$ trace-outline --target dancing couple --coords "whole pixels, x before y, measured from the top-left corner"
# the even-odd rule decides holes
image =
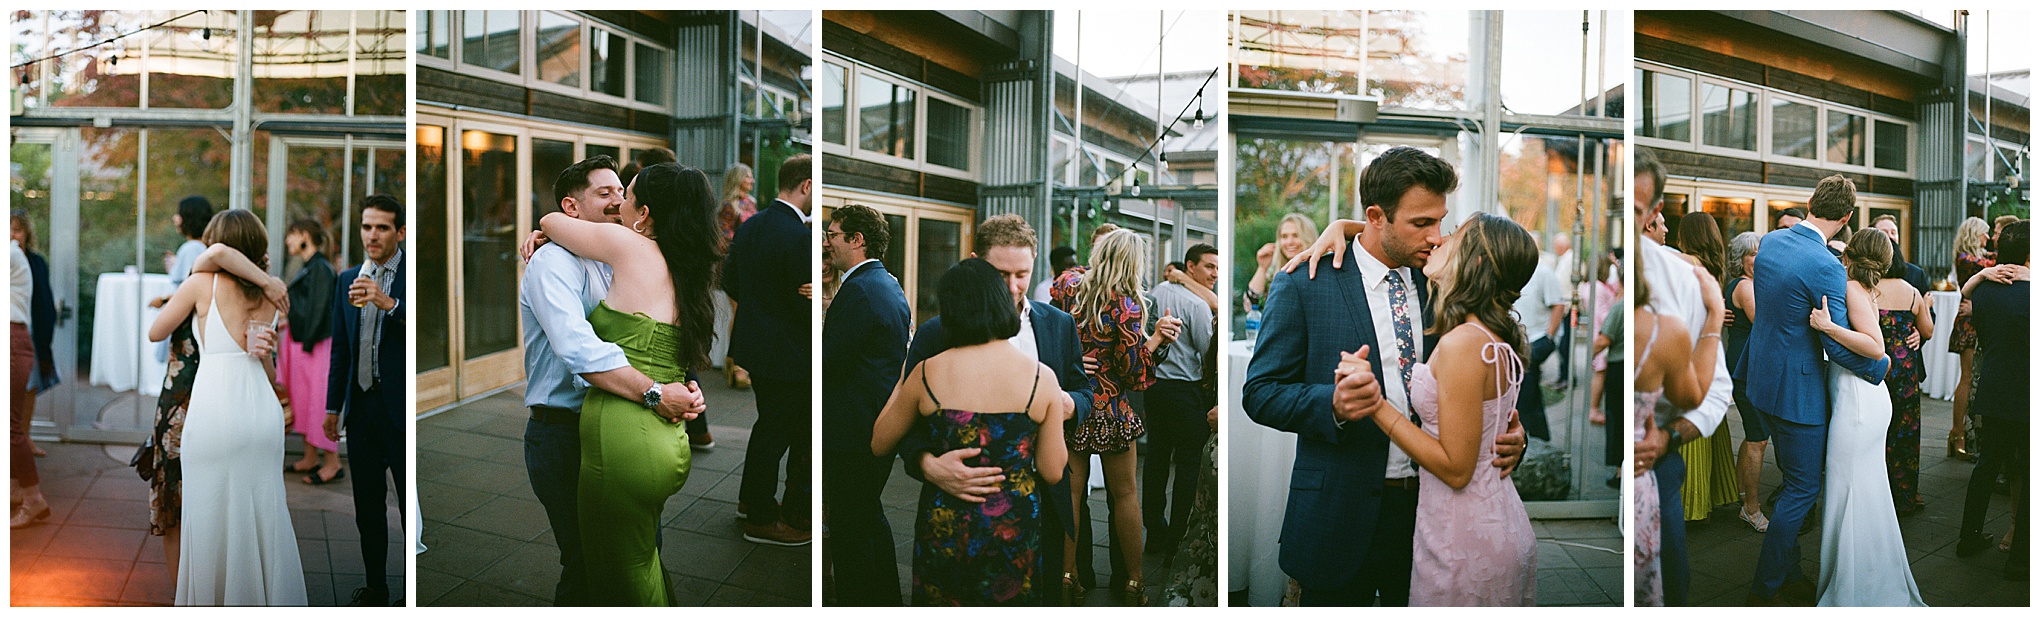
[[[1905,551],[1885,465],[1885,438],[1893,410],[1890,394],[1881,385],[1891,360],[1884,347],[1873,290],[1892,259],[1891,240],[1875,228],[1855,232],[1839,259],[1830,252],[1827,240],[1845,228],[1856,209],[1854,183],[1837,174],[1820,180],[1809,203],[1809,218],[1763,236],[1756,255],[1753,282],[1757,299],[1748,345],[1734,377],[1749,384],[1748,398],[1759,411],[1777,449],[1784,484],[1767,531],[1748,599],[1749,605],[1816,604],[1823,606],[1924,606]],[[1798,533],[1816,499],[1824,497],[1818,594],[1801,570]]]
[[[304,605],[308,595],[283,483],[274,466],[283,454],[283,419],[277,362],[278,325],[290,311],[289,290],[281,280],[266,274],[268,235],[259,220],[247,210],[227,210],[212,216],[202,231],[204,250],[190,264],[190,275],[166,301],[148,336],[158,342],[180,331],[192,332],[191,357],[174,362],[168,382],[181,388],[179,416],[157,421],[169,430],[152,441],[150,476],[170,482],[152,486],[152,526],[164,531],[167,556],[176,577],[175,602],[180,605]],[[337,440],[341,423],[349,427],[350,464],[355,468],[355,504],[367,581],[352,597],[355,605],[388,605],[386,495],[391,481],[402,494],[406,389],[401,387],[407,349],[403,343],[402,204],[390,196],[374,195],[365,200],[362,217],[364,245],[372,270],[351,269],[335,283],[334,337],[349,344],[332,346],[329,392],[322,402],[328,411],[322,429],[328,439]],[[384,386],[385,366],[395,378]]]
[[[714,218],[715,194],[704,172],[669,162],[644,167],[626,185],[611,157],[595,156],[564,169],[552,188],[561,211],[545,215],[524,250],[529,261],[520,291],[527,380],[526,462],[531,486],[546,512],[559,548],[562,571],[553,602],[562,606],[667,606],[675,603],[674,588],[661,556],[659,527],[665,502],[685,484],[692,459],[684,423],[706,409],[691,370],[707,364],[715,325],[710,295],[723,249]]]
[[[1512,410],[1522,383],[1525,335],[1508,311],[1535,270],[1538,255],[1531,234],[1507,218],[1478,213],[1445,237],[1446,195],[1458,185],[1450,164],[1413,148],[1397,147],[1376,158],[1358,179],[1367,221],[1338,223],[1273,280],[1243,392],[1244,410],[1258,423],[1299,436],[1281,541],[1281,566],[1301,587],[1304,606],[1534,605],[1536,544],[1527,513],[1507,475],[1520,460],[1526,437]],[[1320,273],[1316,258],[1337,246],[1333,265]],[[1292,271],[1303,260],[1311,263],[1309,275]]]

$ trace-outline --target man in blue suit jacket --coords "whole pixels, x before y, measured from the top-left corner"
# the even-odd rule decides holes
[[[1079,425],[1090,411],[1090,381],[1082,366],[1082,350],[1072,316],[1046,303],[1025,298],[1035,261],[1035,231],[1020,216],[1007,214],[989,217],[978,224],[972,240],[976,253],[1002,273],[1021,312],[1022,332],[1011,340],[1056,373],[1059,384],[1072,403],[1076,416],[1065,422],[1066,429]],[[940,490],[966,500],[982,500],[981,495],[996,491],[995,485],[1004,479],[997,467],[971,468],[963,462],[978,453],[975,448],[935,453],[940,446],[928,441],[923,431],[910,431],[898,449],[908,475],[936,486]],[[1041,520],[1041,579],[1036,584],[1055,584],[1064,561],[1064,541],[1076,527],[1068,479],[1036,491],[1044,498],[1043,509],[1054,514]],[[901,374],[945,349],[940,316],[925,321],[914,333]],[[1049,587],[1041,595],[1047,605],[1060,604],[1060,595]]]
[[[1801,558],[1797,533],[1819,493],[1822,483],[1830,408],[1825,357],[1841,368],[1854,372],[1874,384],[1881,383],[1889,364],[1888,356],[1873,360],[1851,353],[1846,347],[1810,328],[1808,315],[1823,297],[1836,324],[1849,328],[1846,306],[1846,274],[1842,264],[1829,253],[1825,240],[1844,228],[1855,209],[1854,184],[1838,174],[1820,180],[1811,199],[1809,218],[1792,227],[1771,232],[1761,240],[1753,280],[1759,301],[1749,340],[1749,352],[1737,366],[1734,377],[1749,383],[1748,399],[1764,414],[1764,422],[1776,445],[1784,483],[1771,518],[1748,601],[1755,605],[1778,603],[1781,587],[1793,583],[1793,600],[1810,605],[1813,589],[1798,566]]]
[[[1443,161],[1413,148],[1397,147],[1379,157],[1361,173],[1360,183],[1367,224],[1345,262],[1311,277],[1299,272],[1275,276],[1242,394],[1245,412],[1258,423],[1299,436],[1281,537],[1280,565],[1304,589],[1299,601],[1306,606],[1408,605],[1417,494],[1414,467],[1372,422],[1352,422],[1385,399],[1407,414],[1409,408],[1400,364],[1422,362],[1438,337],[1425,333],[1432,319],[1428,281],[1420,271],[1442,239],[1440,225],[1447,215],[1444,196],[1456,187],[1456,173]],[[1498,440],[1496,465],[1511,469],[1520,458],[1523,430],[1515,420]],[[1341,352],[1367,352],[1371,371],[1335,381]],[[1403,315],[1422,315],[1421,324],[1395,324],[1393,303],[1404,302]]]
[[[751,374],[758,413],[745,459],[739,494],[739,515],[745,517],[744,538],[755,543],[798,547],[810,542],[811,470],[811,391],[813,379],[810,363],[811,301],[801,290],[814,281],[809,214],[812,189],[810,155],[789,156],[778,172],[778,198],[738,227],[722,269],[723,287],[737,305],[728,354]],[[776,499],[781,456],[788,458],[783,499]]]
[[[900,590],[893,538],[880,498],[892,468],[893,456],[877,457],[870,453],[874,424],[900,378],[909,338],[910,310],[900,282],[888,273],[881,260],[889,244],[889,227],[882,215],[868,206],[850,205],[833,211],[824,244],[825,259],[836,270],[845,273],[823,324],[823,491],[830,548],[825,553],[835,586],[835,606],[899,606]]]
[[[399,511],[397,530],[402,530],[406,474],[409,367],[406,323],[408,314],[403,243],[405,234],[403,204],[390,195],[369,195],[362,211],[361,234],[368,263],[340,273],[335,297],[326,422],[327,437],[337,440],[342,421],[347,429],[347,461],[353,472],[353,497],[362,558],[366,571],[366,586],[355,591],[350,606],[391,606],[386,565],[389,539],[386,496],[393,485]],[[362,277],[363,267],[369,267],[369,276]]]

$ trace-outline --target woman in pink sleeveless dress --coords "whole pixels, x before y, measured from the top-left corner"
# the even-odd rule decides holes
[[[1516,488],[1492,464],[1494,440],[1508,425],[1521,383],[1523,331],[1508,311],[1536,267],[1537,250],[1529,233],[1506,217],[1476,214],[1447,239],[1423,270],[1436,286],[1433,333],[1442,334],[1428,363],[1401,367],[1393,338],[1380,351],[1385,370],[1407,370],[1411,404],[1422,425],[1384,403],[1371,413],[1372,421],[1420,466],[1410,606],[1529,606],[1535,603],[1535,534]],[[1339,374],[1368,369],[1362,357],[1349,355]]]

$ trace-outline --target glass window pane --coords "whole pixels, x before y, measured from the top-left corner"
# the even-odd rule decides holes
[[[1709,213],[1721,227],[1722,237],[1731,238],[1740,233],[1755,230],[1753,216],[1755,200],[1750,198],[1719,197],[1703,195],[1700,199],[1700,210]]]
[[[1817,109],[1813,106],[1774,97],[1771,101],[1771,126],[1772,136],[1771,153],[1780,155],[1808,159],[1815,158],[1817,150]]]
[[[823,83],[819,95],[822,108],[821,129],[825,142],[838,144],[847,144],[846,133],[847,111],[846,105],[847,93],[846,68],[832,63],[823,63]]]
[[[465,348],[464,359],[470,360],[514,348],[518,345],[517,280],[517,146],[515,137],[471,130],[462,133],[463,173],[461,295]]]
[[[256,109],[263,112],[344,114],[346,110],[347,78],[347,46],[353,43],[347,37],[352,11],[262,11],[254,30],[253,95]],[[151,99],[156,98],[155,91],[159,86],[151,81]]]
[[[1902,124],[1878,119],[1875,124],[1875,144],[1874,160],[1877,168],[1902,172],[1908,169],[1909,126]]]
[[[621,97],[625,95],[625,55],[627,42],[620,36],[599,28],[590,28],[591,41],[589,58],[590,68],[590,86],[594,91]]]
[[[915,124],[915,99],[918,93],[910,88],[868,76],[860,76],[856,94],[859,106],[859,149],[912,159],[914,155],[913,131]]]
[[[1643,99],[1645,109],[1640,120],[1641,124],[1636,131],[1639,136],[1651,137],[1675,141],[1689,141],[1691,137],[1691,80],[1685,77],[1638,70],[1639,79],[1644,88]]]
[[[617,161],[621,161],[621,152],[620,148],[616,146],[589,144],[584,147],[585,151],[584,158],[591,158],[598,155],[606,155]]]
[[[401,11],[354,11],[356,53],[353,71],[355,76],[353,113],[357,115],[401,116],[406,114],[408,98],[406,85],[409,63],[404,48],[406,22]]]
[[[440,58],[451,58],[450,49],[450,34],[448,30],[448,11],[418,11],[419,29],[417,39],[420,53]]]
[[[514,74],[521,73],[520,39],[521,35],[521,20],[518,11],[464,11],[462,59],[465,63]]]
[[[917,318],[923,320],[940,315],[940,309],[936,301],[939,278],[962,258],[961,224],[955,221],[927,218],[921,218],[918,222],[919,236],[915,247],[919,277],[916,293]]]
[[[560,176],[561,172],[576,162],[574,155],[575,144],[571,142],[539,138],[532,138],[531,166],[533,183],[532,193],[531,224],[536,228],[538,219],[549,213],[560,211],[559,200],[553,198],[551,183]]]
[[[329,244],[326,253],[339,270],[363,256],[359,241],[359,213],[346,202],[343,149],[336,147],[288,146],[286,151],[285,170],[277,170],[288,175],[285,184],[285,211],[283,219],[287,222],[302,218],[317,221],[336,242],[346,241],[346,245]],[[357,190],[352,196],[355,203],[360,203],[366,196]],[[366,157],[366,148],[356,150],[357,157]],[[364,169],[356,168],[355,173],[365,173]]]
[[[540,79],[560,85],[579,88],[581,81],[581,29],[580,22],[560,13],[551,11],[540,11],[538,17],[538,30],[536,34],[536,64]]]
[[[158,30],[148,39],[150,58],[148,62],[148,106],[156,108],[223,109],[232,104],[238,42],[235,27],[239,21],[224,16],[207,19],[208,12],[186,17]],[[121,62],[99,68],[103,72],[122,72],[141,68],[140,49],[125,46],[115,53]],[[259,77],[264,47],[258,40],[256,52]],[[209,26],[210,38],[204,36]]]
[[[1826,162],[1850,165],[1865,165],[1866,119],[1862,116],[1831,109],[1827,111],[1826,152]]]
[[[971,158],[971,114],[969,109],[940,99],[930,98],[928,102],[928,118],[926,132],[928,162],[950,168],[969,171]]]
[[[663,106],[668,104],[672,69],[668,51],[640,43],[634,43],[633,48],[636,55],[636,80],[634,97],[637,101]]]
[[[889,236],[887,251],[882,261],[888,272],[901,279],[904,286],[907,270],[904,264],[909,255],[905,245],[907,238],[907,219],[904,215],[882,213],[888,225]],[[932,280],[925,283],[932,288],[934,284]],[[917,323],[923,320],[915,319]]]
[[[1714,84],[1702,84],[1700,105],[1704,118],[1702,142],[1706,145],[1752,151],[1756,150],[1757,118],[1757,109],[1754,103],[1755,98],[1753,92]]]
[[[446,201],[448,178],[444,148],[447,128],[420,124],[416,130],[416,173],[420,179],[416,196],[418,231],[409,238],[419,252],[418,264],[426,264],[415,269],[418,287],[415,291],[422,310],[413,313],[417,321],[417,335],[414,341],[417,367],[420,372],[450,366],[450,331],[448,246],[447,242],[449,211]]]

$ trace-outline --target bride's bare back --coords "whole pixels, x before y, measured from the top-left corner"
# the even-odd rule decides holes
[[[239,278],[223,273],[193,273],[179,290],[196,285],[193,298],[194,333],[203,332],[208,319],[219,318],[236,346],[243,350],[248,349],[246,335],[249,323],[270,323],[277,315],[276,307],[259,292],[250,296],[242,286]],[[211,307],[217,305],[220,315],[211,315]]]

